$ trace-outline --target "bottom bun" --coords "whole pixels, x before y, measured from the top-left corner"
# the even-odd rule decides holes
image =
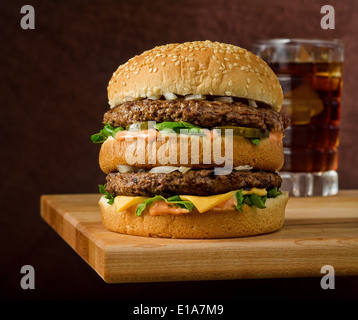
[[[124,211],[116,212],[114,205],[109,205],[104,197],[100,198],[99,205],[101,210],[102,220],[104,225],[108,230],[124,234],[140,236],[153,237],[193,239],[228,238],[250,236],[268,233],[279,230],[282,226],[284,221],[286,205],[289,197],[287,192],[283,192],[282,195],[272,198],[267,199],[265,204],[267,208],[261,209],[244,205],[242,213],[235,209],[231,210],[213,209],[201,214],[195,208],[191,213],[180,215],[173,215],[151,216],[145,212],[140,216],[136,216],[134,207]]]

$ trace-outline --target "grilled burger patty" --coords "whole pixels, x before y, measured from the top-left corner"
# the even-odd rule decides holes
[[[110,173],[107,177],[106,191],[114,195],[137,196],[145,196],[152,197],[156,195],[161,195],[165,197],[176,195],[195,195],[204,196],[225,193],[234,190],[242,189],[261,188],[267,188],[280,187],[282,182],[281,178],[277,173],[260,171],[252,172],[234,171],[227,175],[215,175],[213,170],[203,169],[205,170],[191,170],[183,174],[179,171],[175,171],[168,174],[143,172],[135,173]]]
[[[283,132],[289,125],[289,121],[287,117],[280,113],[272,109],[261,107],[252,107],[241,102],[237,101],[229,103],[225,102],[205,100],[186,100],[182,99],[170,100],[158,100],[142,99],[144,100],[129,101],[115,107],[105,113],[103,121],[117,127],[121,126],[125,127],[130,124],[146,121],[154,121],[159,122],[172,121],[177,122],[182,121],[206,128],[211,128],[217,126],[239,126],[267,130],[275,132],[279,131]]]

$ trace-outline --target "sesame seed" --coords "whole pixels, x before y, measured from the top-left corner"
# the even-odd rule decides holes
[[[190,67],[189,69],[194,72],[195,71],[195,67]]]
[[[223,71],[224,69],[225,71],[225,68],[221,66],[218,68]]]
[[[137,75],[138,74],[138,70],[137,70],[133,73]]]
[[[164,61],[160,64],[163,66],[165,66],[166,62]]]
[[[215,73],[215,77],[219,77],[220,75],[220,73]]]
[[[149,73],[151,73],[153,69],[151,68],[149,68]]]
[[[227,96],[231,96],[232,95],[231,91],[225,91],[225,93]]]
[[[226,74],[229,72],[226,70],[225,70],[221,73]]]
[[[246,68],[243,66],[241,66],[241,70],[245,70]]]
[[[239,64],[235,62],[233,65],[236,66],[240,65]]]
[[[247,83],[250,84],[250,80],[251,79],[247,78]]]
[[[123,84],[121,85],[126,86],[126,83],[124,82],[121,83]]]
[[[228,83],[228,86],[232,86],[233,83],[231,79]]]
[[[226,57],[224,57],[225,62],[226,61],[228,61],[230,60]]]
[[[156,66],[153,70],[154,74],[157,70],[157,69]]]
[[[175,62],[175,66],[179,65],[180,61],[179,60]]]

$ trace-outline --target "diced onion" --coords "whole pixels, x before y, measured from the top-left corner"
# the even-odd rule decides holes
[[[185,98],[183,99],[187,100],[200,99],[205,99],[205,96],[201,94],[193,94],[185,96]]]
[[[255,101],[254,100],[250,100],[249,98],[248,102],[249,101],[250,106],[257,108],[258,107]]]
[[[191,168],[189,167],[179,166],[181,167],[173,166],[157,166],[159,167],[155,167],[150,170],[149,173],[163,173],[167,174],[176,171],[178,171],[184,174],[185,173],[191,170]]]
[[[170,173],[174,171],[179,170],[179,167],[173,166],[157,166],[159,167],[155,167],[150,170],[149,173]]]
[[[189,167],[181,166],[179,169],[180,172],[184,174],[192,169]]]
[[[253,169],[253,167],[248,165],[244,165],[235,167],[234,166],[234,170],[239,171],[251,171],[249,170]]]
[[[153,100],[159,100],[161,97],[161,95],[154,95],[152,96],[148,96],[148,99]]]
[[[164,96],[166,100],[173,100],[177,99],[177,97],[174,93],[168,92],[169,93],[164,93]]]
[[[133,172],[137,172],[137,168],[132,166],[126,165],[117,165],[117,168],[120,173],[126,173]]]
[[[222,96],[220,97],[215,97],[214,100],[217,101],[224,102],[228,103],[233,102],[233,98],[228,96]]]

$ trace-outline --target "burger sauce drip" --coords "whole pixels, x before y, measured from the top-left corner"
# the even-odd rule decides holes
[[[283,137],[283,133],[281,132],[270,132],[269,137],[269,139],[273,142],[279,143],[282,142]]]
[[[162,215],[178,215],[185,214],[189,212],[189,210],[175,206],[170,206],[167,202],[163,200],[159,200],[154,203],[154,204],[150,206],[149,211],[149,215],[155,216]]]
[[[133,131],[133,132],[125,130],[123,131],[119,131],[116,135],[115,139],[119,141],[123,141],[127,139],[131,140],[132,139],[145,139],[146,142],[151,142],[157,138],[158,132],[157,130],[153,129],[148,129],[150,130],[137,131]]]
[[[236,197],[235,196],[223,202],[218,204],[218,205],[214,207],[214,209],[216,208],[225,210],[226,209],[231,209],[237,205]]]

